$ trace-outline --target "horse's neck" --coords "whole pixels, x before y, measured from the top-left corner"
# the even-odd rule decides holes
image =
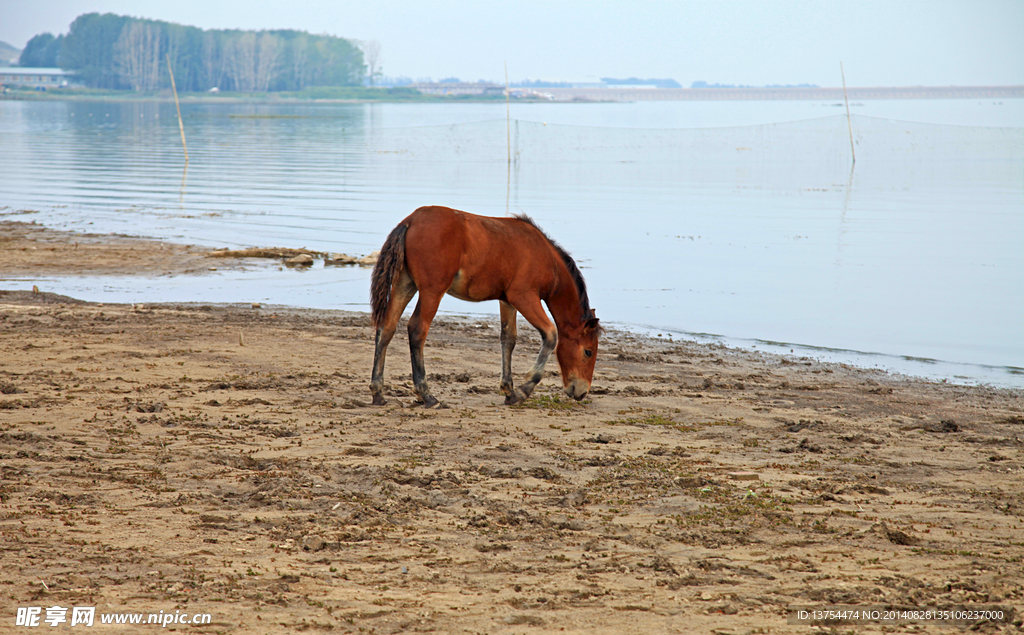
[[[556,290],[547,300],[547,304],[557,327],[560,331],[567,327],[578,325],[581,320],[581,309],[579,293],[575,281],[564,264],[560,262],[556,269],[559,273],[559,278]]]

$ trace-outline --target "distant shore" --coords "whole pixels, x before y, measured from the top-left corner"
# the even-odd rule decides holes
[[[845,91],[840,87],[742,87],[738,88],[537,88],[535,94],[527,97],[515,96],[514,101],[595,102],[771,100],[843,100]],[[321,103],[424,102],[456,103],[505,101],[503,95],[467,95],[449,96],[422,94],[401,90],[355,88],[318,91],[310,94],[280,93],[188,93],[180,95],[181,101],[187,103],[236,103],[241,102],[272,103],[316,102]],[[846,98],[854,100],[925,99],[1005,99],[1024,98],[1024,86],[954,86],[938,87],[914,86],[910,87],[851,87],[845,90]],[[16,90],[0,93],[0,99],[21,100],[173,101],[173,94],[168,90],[140,93],[125,91],[78,89],[60,89],[50,91]]]
[[[668,88],[646,89],[600,88],[560,88],[540,89],[554,96],[556,101],[592,100],[599,101],[698,100],[842,100],[845,94],[842,87],[744,87],[740,88]],[[846,90],[846,96],[850,99],[865,100],[885,99],[1024,98],[1024,86],[918,87],[851,87]]]

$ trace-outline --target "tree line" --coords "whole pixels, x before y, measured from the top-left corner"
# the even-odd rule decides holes
[[[178,90],[200,92],[213,89],[244,92],[293,91],[322,86],[358,86],[363,84],[367,68],[362,50],[356,42],[342,38],[290,30],[208,30],[166,22],[109,14],[89,13],[76,18],[65,35],[39,34],[28,42],[19,59],[20,66],[57,66],[76,75],[80,83],[93,88],[149,91],[171,87],[166,61],[169,56]]]

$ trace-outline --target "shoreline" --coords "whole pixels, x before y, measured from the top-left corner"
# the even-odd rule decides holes
[[[801,100],[828,101],[843,100],[845,91],[840,87],[816,87],[642,88],[571,88],[551,87],[532,90],[550,95],[550,99],[542,96],[516,97],[518,103],[566,103],[662,101]],[[421,102],[448,103],[477,103],[504,102],[504,97],[467,95],[447,96],[428,94],[398,96],[382,94],[378,97],[317,97],[281,96],[274,93],[259,95],[211,95],[203,93],[184,93],[179,96],[182,103],[264,103],[277,104],[300,103],[398,103]],[[851,87],[845,90],[847,98],[857,100],[926,99],[1024,99],[1024,86],[911,86],[907,87]],[[0,100],[56,100],[152,102],[173,103],[174,98],[168,90],[142,95],[129,91],[75,92],[80,89],[59,89],[55,91],[14,90],[0,94]]]
[[[720,343],[736,350],[748,350],[786,357],[810,357],[826,363],[850,366],[864,370],[880,371],[898,377],[929,382],[935,382],[966,386],[987,386],[1010,389],[1024,389],[1024,368],[967,362],[958,362],[939,359],[914,357],[899,354],[841,349],[795,343],[770,341],[756,338],[741,338],[712,334],[694,333],[637,325],[620,325],[625,329],[649,335],[656,332],[675,333],[688,340],[700,343]]]

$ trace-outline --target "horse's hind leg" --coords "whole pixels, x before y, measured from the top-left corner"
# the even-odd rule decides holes
[[[517,395],[511,368],[511,360],[517,337],[517,310],[511,305],[504,301],[500,301],[501,332],[500,336],[502,355],[502,370],[500,388],[505,397],[505,405],[513,405],[522,401],[526,398],[521,392]]]
[[[438,405],[438,400],[431,395],[427,386],[423,352],[426,338],[428,334],[431,322],[437,310],[443,293],[425,292],[421,290],[417,306],[409,320],[408,326],[413,382],[417,394],[426,407],[433,407]]]
[[[396,330],[403,311],[416,293],[417,289],[407,272],[402,271],[398,280],[395,285],[383,324],[378,326],[375,337],[375,350],[371,383],[372,405],[385,405],[386,401],[383,396],[384,379],[383,381],[386,352],[388,346]]]

